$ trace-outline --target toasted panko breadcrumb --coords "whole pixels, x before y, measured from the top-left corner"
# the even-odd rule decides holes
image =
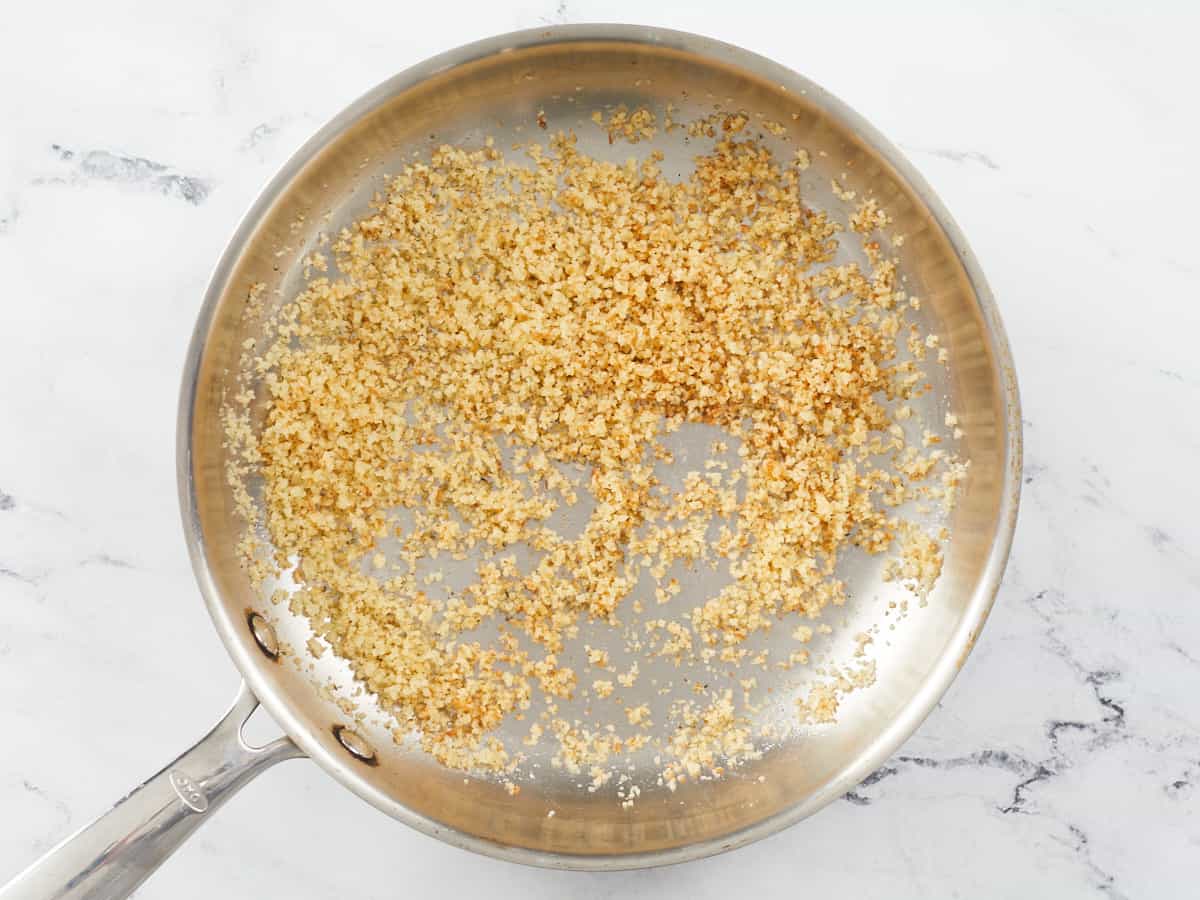
[[[512,772],[520,753],[495,736],[506,717],[522,717],[540,695],[550,706],[522,743],[556,740],[555,765],[591,775],[591,791],[609,781],[611,757],[646,745],[646,733],[626,735],[556,716],[554,704],[590,684],[560,659],[582,621],[616,629],[618,610],[647,574],[657,606],[670,611],[682,591],[672,566],[725,560],[732,580],[708,600],[647,623],[630,644],[647,658],[741,664],[747,637],[788,614],[810,620],[847,599],[835,566],[847,547],[882,553],[901,540],[887,573],[925,597],[941,570],[939,540],[893,512],[941,464],[941,483],[918,489],[949,504],[966,468],[949,454],[911,446],[901,425],[925,382],[913,359],[934,346],[904,318],[918,304],[898,287],[895,264],[872,245],[869,270],[833,262],[841,226],[801,201],[797,174],[812,161],[803,149],[785,166],[754,139],[744,138],[746,113],[718,113],[689,125],[689,134],[717,141],[683,181],[664,176],[660,153],[622,165],[590,159],[562,132],[527,148],[525,162],[507,161],[490,140],[479,150],[445,146],[396,175],[372,210],[331,242],[332,266],[311,255],[308,286],[275,317],[270,347],[246,372],[266,384],[267,410],[261,428],[250,428],[248,387],[225,412],[235,499],[252,526],[258,522],[246,478],[261,476],[263,524],[274,548],[267,558],[251,527],[241,549],[257,584],[289,571],[298,588],[289,603],[312,623],[314,654],[328,645],[395,719],[397,733],[416,731],[425,749],[449,767]],[[673,704],[663,779],[668,787],[756,756],[752,724],[735,709],[733,691],[692,684],[695,698]],[[672,458],[662,440],[686,422],[717,426],[738,442],[736,462],[714,461],[669,491],[656,478],[654,462]],[[803,721],[830,721],[843,694],[869,679],[845,673],[814,688],[800,706]],[[653,112],[621,108],[592,117],[613,139],[651,140],[657,131]],[[417,577],[418,562],[482,552],[472,584],[445,591],[440,571]],[[596,502],[581,532],[568,539],[546,523],[584,493]],[[849,220],[853,231],[876,231],[891,221],[874,200],[865,200]],[[588,647],[586,671],[612,668],[608,651]],[[615,704],[613,681],[590,680],[591,696]],[[627,725],[648,728],[651,709],[625,706]],[[640,674],[635,660],[614,681],[630,689]],[[808,663],[808,650],[795,650],[778,669]],[[512,548],[536,549],[535,562],[518,565]],[[793,625],[795,641],[812,641],[813,626]],[[490,640],[475,632],[488,622],[497,626]],[[856,196],[834,181],[837,197]]]

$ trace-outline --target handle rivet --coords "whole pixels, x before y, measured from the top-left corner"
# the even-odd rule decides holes
[[[259,647],[266,656],[273,660],[278,659],[279,655],[279,644],[274,628],[262,615],[256,612],[250,612],[246,618],[252,635]]]
[[[378,760],[375,751],[369,742],[355,731],[339,724],[333,727],[333,734],[345,749],[353,756],[369,765],[378,765]]]

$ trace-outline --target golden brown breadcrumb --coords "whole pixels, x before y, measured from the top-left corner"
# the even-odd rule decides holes
[[[727,563],[731,580],[712,597],[634,628],[626,647],[643,658],[768,667],[766,652],[749,655],[742,642],[788,615],[808,623],[847,598],[836,572],[839,556],[852,546],[876,554],[899,548],[886,573],[925,597],[941,570],[940,537],[896,516],[895,507],[917,496],[951,502],[966,469],[928,433],[911,443],[901,425],[927,384],[916,362],[939,343],[905,318],[917,304],[899,286],[895,262],[870,245],[870,269],[833,261],[842,227],[802,201],[797,178],[812,160],[804,149],[786,166],[744,132],[746,114],[721,112],[689,124],[689,134],[717,141],[682,181],[665,177],[659,153],[620,165],[584,156],[569,132],[527,146],[524,161],[506,160],[490,140],[480,149],[444,146],[394,177],[369,213],[304,262],[311,280],[274,320],[269,349],[245,348],[270,396],[261,429],[250,426],[248,389],[226,411],[231,483],[249,519],[256,505],[245,478],[259,475],[269,556],[250,535],[242,547],[252,579],[261,584],[287,570],[298,587],[289,602],[315,629],[314,654],[328,645],[395,719],[397,732],[416,731],[425,749],[449,767],[509,771],[522,751],[496,737],[501,722],[547,703],[521,744],[555,740],[554,765],[589,775],[593,791],[609,781],[609,759],[648,744],[650,724],[662,721],[663,784],[670,788],[756,755],[753,724],[729,690],[693,683],[673,696],[668,716],[621,698],[639,680],[639,666],[588,646],[583,674],[559,660],[583,622],[618,630],[618,612],[643,578],[654,584],[646,602],[667,609],[681,594],[677,566]],[[687,423],[721,428],[709,461],[669,489],[654,468],[673,459],[666,439]],[[872,663],[861,661],[815,686],[799,704],[802,720],[832,721],[841,695],[873,677]],[[555,704],[579,693],[622,706],[631,735],[561,717]],[[655,115],[622,107],[592,117],[615,140],[653,140]],[[417,575],[423,561],[481,556],[469,585],[445,590],[440,571]],[[595,504],[580,532],[566,537],[548,523],[585,497]],[[866,199],[848,221],[864,235],[891,223],[875,199]],[[808,663],[809,650],[799,648],[773,667],[782,671]],[[815,628],[792,620],[787,633],[807,645]],[[740,679],[748,709],[757,678]],[[837,197],[856,198],[835,180]]]

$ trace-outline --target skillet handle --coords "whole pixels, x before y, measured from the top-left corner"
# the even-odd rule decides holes
[[[56,846],[0,890],[0,900],[111,900],[128,897],[156,868],[230,797],[255,776],[280,761],[305,755],[286,735],[259,749],[248,746],[240,733],[243,725],[259,703],[244,682],[231,708],[210,732],[166,767],[117,803],[112,809]]]

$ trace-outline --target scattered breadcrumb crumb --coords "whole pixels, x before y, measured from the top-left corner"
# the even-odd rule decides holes
[[[831,179],[831,189],[835,197],[843,201],[848,202],[853,201],[857,195],[855,191],[845,188],[839,180],[835,179]]]
[[[638,143],[643,140],[652,140],[657,132],[655,114],[644,107],[640,107],[631,112],[623,103],[612,111],[606,119],[602,111],[594,111],[591,117],[593,122],[602,127],[608,132],[608,138],[610,145],[619,138],[633,144]]]

